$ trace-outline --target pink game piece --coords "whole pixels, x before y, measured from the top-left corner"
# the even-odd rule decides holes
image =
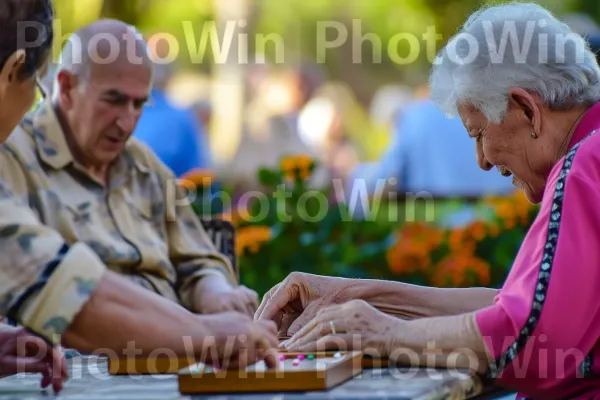
[[[296,359],[294,361],[293,359],[292,365],[294,366],[298,366],[300,362],[300,360]]]
[[[280,361],[284,361],[286,360],[286,356],[283,354],[282,353],[279,357]]]
[[[301,355],[298,355],[297,359],[301,361],[305,359],[305,356],[303,354],[299,354]]]

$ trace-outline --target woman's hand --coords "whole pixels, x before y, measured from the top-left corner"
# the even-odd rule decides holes
[[[404,321],[381,312],[363,300],[353,300],[344,304],[327,307],[318,312],[315,318],[313,319],[290,339],[281,344],[290,351],[307,352],[323,351],[328,349],[353,350],[361,350],[372,356],[384,358],[389,356],[394,346],[395,334],[399,332]]]
[[[275,321],[278,327],[278,335],[286,337],[291,336],[316,316],[318,311],[324,307],[345,302],[350,299],[347,290],[355,284],[353,280],[341,278],[313,275],[304,273],[294,272],[281,283],[272,288],[265,296],[255,315],[255,320],[270,320]]]

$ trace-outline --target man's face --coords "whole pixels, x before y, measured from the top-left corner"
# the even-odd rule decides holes
[[[121,153],[127,141],[133,133],[148,97],[151,87],[151,70],[144,66],[130,65],[124,66],[107,65],[92,67],[89,76],[82,89],[81,85],[75,86],[70,90],[66,113],[72,136],[80,154],[86,162],[96,165],[110,164]]]

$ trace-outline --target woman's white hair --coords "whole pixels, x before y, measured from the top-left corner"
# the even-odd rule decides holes
[[[450,39],[435,61],[430,79],[431,98],[446,114],[456,116],[459,104],[471,104],[483,113],[490,122],[498,124],[504,119],[508,106],[508,95],[511,88],[518,87],[538,94],[551,109],[568,109],[580,104],[600,102],[600,70],[595,56],[585,40],[540,5],[528,3],[512,3],[481,9],[470,16],[457,35]]]

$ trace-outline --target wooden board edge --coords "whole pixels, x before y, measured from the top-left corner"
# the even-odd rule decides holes
[[[278,376],[278,371],[269,371],[261,372],[261,379],[265,379],[264,384],[257,388],[255,382],[236,374],[231,378],[220,378],[216,376],[203,377],[202,390],[198,390],[198,382],[193,374],[187,373],[191,366],[183,368],[178,374],[178,380],[179,392],[183,395],[224,394],[223,383],[227,385],[227,393],[294,392],[317,391],[327,390],[351,379],[362,372],[362,353],[354,351],[346,354],[347,362],[341,363],[326,371],[319,371],[316,377],[313,371],[303,371],[295,372],[293,379],[289,378],[285,380]]]
[[[165,357],[158,357],[153,360],[147,357],[136,357],[134,358],[108,358],[108,371],[109,375],[151,375],[176,374],[184,368],[197,363],[196,359],[184,357],[173,358]]]

